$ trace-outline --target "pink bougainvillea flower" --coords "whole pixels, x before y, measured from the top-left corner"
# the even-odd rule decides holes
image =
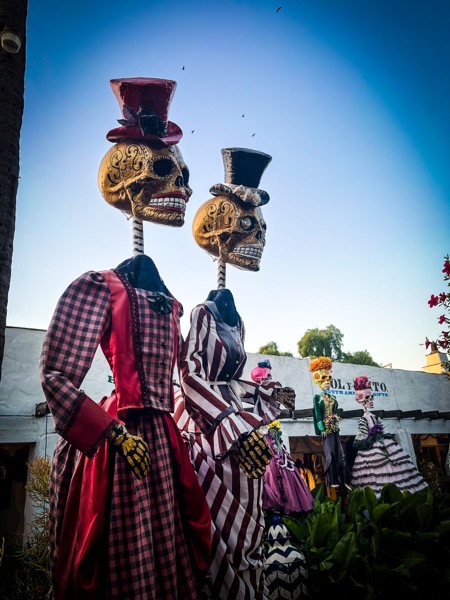
[[[446,316],[445,315],[441,315],[438,320],[438,323],[441,324],[445,323],[446,319]]]
[[[447,339],[449,335],[449,332],[447,331],[442,331],[442,333],[443,337]]]
[[[442,304],[443,303],[445,302],[447,298],[447,294],[445,292],[441,292],[439,295],[439,300]]]
[[[438,305],[439,301],[439,298],[433,294],[432,294],[429,300],[428,299],[428,303],[430,307],[431,308]]]
[[[442,271],[444,273],[447,275],[450,275],[450,261],[445,261],[444,263],[444,267]]]
[[[425,348],[428,349],[431,343],[429,339],[427,338],[426,337],[425,344]]]

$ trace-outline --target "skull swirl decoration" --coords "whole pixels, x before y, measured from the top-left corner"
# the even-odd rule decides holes
[[[243,270],[258,271],[265,243],[267,227],[260,206],[270,201],[267,192],[258,189],[259,181],[264,170],[271,159],[269,155],[252,150],[240,148],[228,148],[222,150],[225,168],[225,184],[216,184],[209,190],[214,196],[199,208],[193,220],[193,235],[198,245],[212,256]]]
[[[192,193],[189,183],[189,170],[177,146],[156,149],[145,143],[126,140],[114,145],[103,158],[99,171],[99,187],[104,198],[111,205],[142,220],[178,227],[184,224],[186,205]]]
[[[107,139],[116,143],[105,155],[100,165],[98,179],[99,188],[105,200],[114,207],[141,220],[177,227],[183,226],[185,219],[186,205],[192,193],[189,183],[189,170],[177,145],[182,136],[181,129],[174,123],[168,121],[168,111],[176,86],[176,81],[158,79],[133,78],[111,80],[111,86],[118,101],[124,118],[119,120],[120,126],[108,132]]]
[[[245,270],[258,271],[265,243],[266,226],[261,209],[257,207],[246,209],[229,197],[219,196],[203,204],[195,215],[193,223],[193,234],[197,243],[213,257],[220,257],[227,263]]]

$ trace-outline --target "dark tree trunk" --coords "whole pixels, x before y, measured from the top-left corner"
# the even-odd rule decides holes
[[[25,48],[26,23],[28,0],[0,0],[0,33],[6,27],[21,37],[22,44],[18,53],[13,54],[6,52],[0,47],[0,380],[4,349],[8,293],[10,284],[16,209],[16,197],[19,175],[19,144],[24,102]]]

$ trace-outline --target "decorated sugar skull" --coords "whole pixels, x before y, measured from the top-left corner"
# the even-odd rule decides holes
[[[371,383],[367,376],[360,376],[355,378],[353,385],[355,392],[355,400],[360,404],[362,404],[365,409],[373,408],[373,392],[371,388]]]
[[[269,383],[272,379],[271,368],[271,364],[269,360],[259,361],[257,366],[252,369],[251,373],[251,377],[254,382],[260,384]]]
[[[225,169],[225,183],[212,186],[210,190],[214,197],[203,204],[196,213],[193,223],[193,234],[197,244],[211,255],[244,270],[258,271],[265,243],[266,224],[260,207],[269,201],[269,195],[258,187],[261,176],[271,159],[269,155],[252,150],[240,148],[228,148],[222,150]]]
[[[176,145],[183,135],[180,128],[175,124],[167,120],[168,110],[176,85],[176,81],[157,79],[133,78],[111,80],[111,86],[120,106],[124,118],[119,120],[121,126],[110,131],[107,135],[107,139],[116,143],[105,155],[100,165],[98,179],[100,191],[107,202],[113,206],[141,220],[178,227],[184,224],[186,205],[192,193],[189,183],[189,171],[180,151]]]
[[[332,373],[332,362],[330,358],[326,357],[319,357],[319,358],[312,360],[310,364],[310,370],[312,374],[312,379],[323,391],[331,389]]]

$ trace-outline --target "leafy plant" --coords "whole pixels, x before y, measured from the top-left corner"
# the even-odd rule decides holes
[[[338,598],[347,597],[364,600],[392,597],[394,593],[408,593],[408,598],[442,598],[442,592],[447,591],[450,583],[450,523],[448,510],[441,511],[436,505],[429,487],[415,494],[400,491],[396,486],[390,484],[383,488],[379,501],[370,488],[352,490],[349,494],[348,503],[344,506],[342,499],[332,500],[325,498],[322,488],[316,492],[313,510],[301,519],[286,517],[282,518],[309,562],[309,585],[311,598],[322,598],[329,593]]]

